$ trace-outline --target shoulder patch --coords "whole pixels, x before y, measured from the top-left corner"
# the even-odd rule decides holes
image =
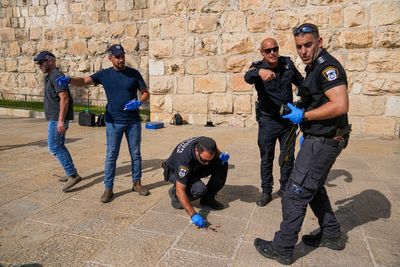
[[[252,64],[257,65],[262,63],[263,61],[264,60],[260,60],[252,62]]]
[[[339,74],[337,68],[333,66],[328,66],[323,69],[322,72],[324,76],[327,81],[333,81],[337,79]]]
[[[187,174],[189,170],[187,166],[185,166],[181,165],[180,167],[179,165],[179,169],[178,174],[179,178],[184,178]]]

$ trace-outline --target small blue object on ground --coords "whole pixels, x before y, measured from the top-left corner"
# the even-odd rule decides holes
[[[145,126],[146,129],[157,129],[164,128],[164,123],[162,122],[147,122]]]

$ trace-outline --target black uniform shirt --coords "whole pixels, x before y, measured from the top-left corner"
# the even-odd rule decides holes
[[[310,104],[306,107],[306,111],[314,109],[328,102],[329,100],[325,94],[325,92],[334,87],[341,85],[347,85],[347,77],[344,69],[340,63],[324,49],[323,49],[316,61],[309,67],[306,67],[306,77],[303,84],[304,88],[309,91],[311,98]],[[345,127],[348,123],[347,113],[335,118],[324,120],[307,121],[301,124],[301,128],[304,133],[318,136],[331,137],[335,136],[336,129]]]
[[[283,104],[292,103],[293,101],[292,83],[297,86],[301,85],[303,78],[299,71],[298,71],[289,57],[280,56],[278,59],[278,64],[276,68],[271,68],[267,62],[263,60],[253,62],[249,69],[245,75],[245,81],[250,84],[255,84],[255,88],[257,92],[259,105],[263,114],[272,117],[280,117],[279,112],[280,108]],[[276,78],[269,81],[263,81],[258,74],[260,69],[268,69],[275,72]]]
[[[189,139],[185,140],[177,145],[170,156],[166,162],[167,166],[173,171],[173,175],[175,176],[176,180],[185,185],[187,185],[191,176],[202,168],[207,168],[207,166],[203,166],[197,159],[195,153],[195,146],[199,137],[194,137]]]
[[[65,75],[57,68],[54,68],[50,73],[45,76],[44,104],[45,114],[47,120],[58,120],[60,109],[60,100],[59,93],[66,91],[69,97],[69,101],[67,110],[65,120],[74,120],[73,107],[73,100],[70,91],[68,87],[60,86],[55,80],[60,77]]]

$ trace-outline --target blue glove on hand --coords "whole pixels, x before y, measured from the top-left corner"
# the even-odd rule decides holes
[[[222,164],[227,164],[230,157],[230,156],[229,154],[225,152],[221,152],[219,156],[219,157],[222,162]]]
[[[200,228],[202,228],[206,226],[206,223],[204,219],[197,213],[195,213],[192,217],[191,219],[193,224],[194,224]]]
[[[137,110],[141,105],[142,104],[140,100],[132,99],[134,100],[131,100],[125,104],[125,106],[124,110]]]
[[[296,124],[300,124],[302,122],[303,118],[304,111],[302,109],[298,108],[290,103],[287,104],[287,105],[291,111],[292,112],[286,115],[282,116],[283,117],[281,118],[288,119],[292,122]]]
[[[67,87],[71,80],[71,78],[67,76],[61,76],[55,80],[58,85],[63,87]]]
[[[301,147],[304,140],[304,135],[302,135],[299,140],[300,147]]]

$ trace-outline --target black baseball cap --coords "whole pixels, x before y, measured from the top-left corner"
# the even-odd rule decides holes
[[[125,54],[124,48],[121,45],[117,44],[113,44],[115,45],[111,45],[107,50],[108,53],[114,55],[114,56],[118,56],[124,54]]]
[[[46,61],[50,58],[48,57],[53,57],[55,58],[54,54],[48,51],[41,51],[34,59],[34,61],[39,61],[37,62]]]

